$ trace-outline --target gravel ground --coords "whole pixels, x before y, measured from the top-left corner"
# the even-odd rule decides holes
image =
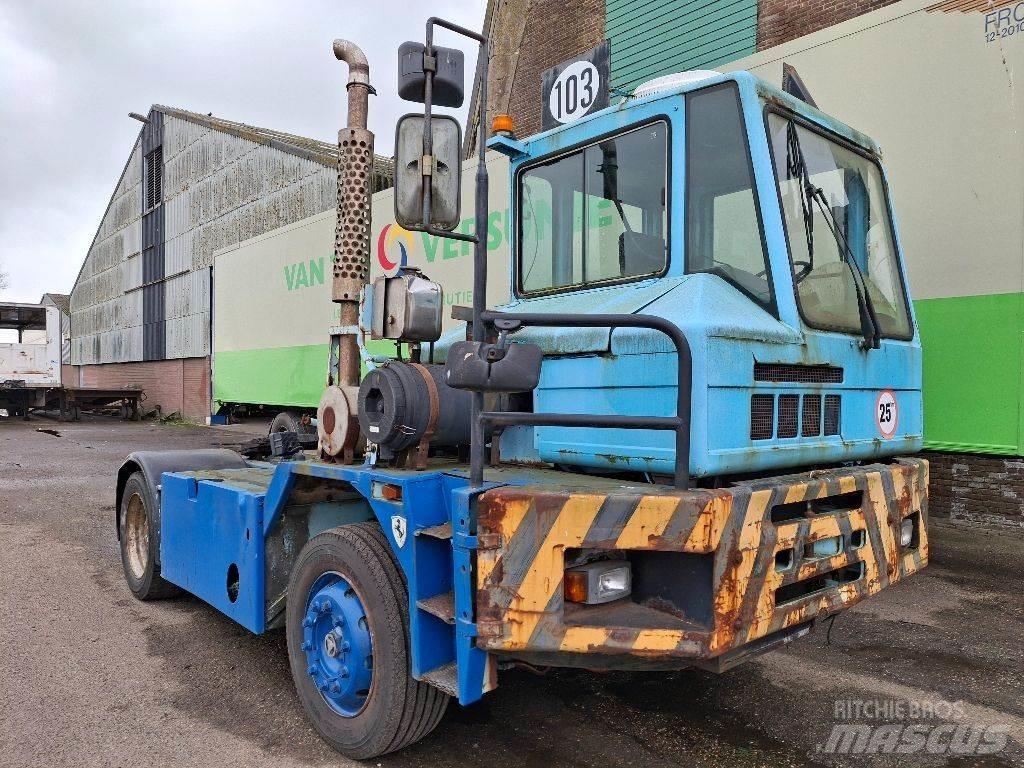
[[[854,766],[858,765],[997,766],[1024,765],[1024,600],[1024,537],[1003,531],[932,524],[932,563],[926,571],[838,617],[828,640],[822,631],[721,676],[703,672],[628,674],[557,670],[540,677],[520,669],[502,673],[499,689],[471,708],[452,706],[434,734],[403,752],[370,763],[385,766],[596,766]],[[293,766],[349,764],[322,743],[305,721],[290,680],[283,634],[255,637],[192,597],[144,604],[134,600],[123,583],[113,523],[113,484],[117,465],[130,450],[227,446],[247,438],[245,428],[219,429],[127,423],[102,418],[69,425],[38,419],[27,423],[0,420],[0,766]],[[822,750],[837,720],[835,708],[850,700],[889,702],[956,702],[953,712],[939,711],[952,723],[1004,727],[1011,736],[1005,748],[991,756],[838,756]],[[913,721],[933,727],[944,720]]]

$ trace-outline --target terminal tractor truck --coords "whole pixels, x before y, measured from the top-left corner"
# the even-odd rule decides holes
[[[368,283],[372,134],[366,128],[370,67],[356,44],[335,40],[334,53],[348,65],[348,125],[339,133],[338,219],[332,286],[341,322],[331,329],[327,384],[318,412],[316,444],[293,432],[274,435],[273,456],[257,462],[225,450],[134,453],[118,472],[116,522],[127,584],[142,601],[187,590],[256,634],[283,628],[298,697],[316,730],[342,754],[363,759],[400,749],[433,731],[452,697],[468,706],[499,685],[501,671],[514,664],[651,671],[696,667],[717,672],[806,634],[821,622],[926,566],[928,464],[914,455],[922,446],[921,352],[880,151],[871,139],[819,111],[798,88],[778,89],[746,73],[689,72],[652,81],[611,104],[524,139],[503,115],[486,136],[487,39],[447,21],[429,19],[425,41],[400,48],[399,96],[424,104],[424,111],[401,118],[396,131],[396,218],[406,229],[468,241],[474,252],[473,307],[451,309],[466,324],[442,336],[442,289],[420,270],[406,267]],[[438,29],[473,39],[479,50],[475,233],[459,230],[461,127],[432,108],[463,103],[463,53],[433,43]],[[487,147],[509,157],[513,248],[510,274],[487,276]],[[585,67],[570,68],[558,98],[569,114],[593,98],[594,74],[578,76]],[[485,307],[487,279],[510,280],[511,300],[499,308]],[[368,354],[366,336],[396,341],[394,360]]]

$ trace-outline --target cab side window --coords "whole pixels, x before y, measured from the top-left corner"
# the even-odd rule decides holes
[[[719,275],[767,309],[773,303],[767,259],[759,222],[753,176],[741,114],[738,90],[734,84],[728,83],[689,94],[686,101],[687,179],[687,220],[686,259],[688,272],[705,272]]]
[[[599,142],[556,159],[529,168],[520,175],[518,188],[519,206],[518,288],[523,293],[536,293],[650,276],[661,273],[667,265],[667,125],[660,121]]]

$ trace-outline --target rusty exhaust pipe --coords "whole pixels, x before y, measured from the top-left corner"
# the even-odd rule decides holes
[[[367,128],[368,98],[371,92],[368,61],[362,50],[350,41],[338,39],[332,43],[335,57],[348,65],[348,111],[346,127],[339,131],[339,150],[337,212],[333,267],[332,300],[340,305],[339,320],[342,328],[357,326],[360,293],[369,276],[371,209],[371,185],[374,161],[373,145],[374,135]],[[360,358],[355,333],[346,333],[338,339],[337,375],[332,383],[344,387],[359,386]]]
[[[348,112],[347,125],[351,128],[367,128],[368,98],[371,91],[368,60],[360,48],[349,40],[337,39],[333,42],[333,49],[335,57],[349,65],[349,79],[347,84],[348,96]]]
[[[374,136],[367,128],[368,98],[373,91],[370,84],[368,60],[362,50],[351,41],[334,40],[333,50],[336,57],[348,65],[348,109],[347,124],[338,134],[337,204],[332,279],[332,301],[339,305],[338,328],[331,330],[327,385],[317,410],[319,450],[322,459],[353,464],[360,444],[357,410],[357,397],[361,365],[357,334],[360,295],[369,278],[372,179],[374,164]]]

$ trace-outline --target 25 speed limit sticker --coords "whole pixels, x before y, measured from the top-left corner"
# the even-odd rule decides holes
[[[883,438],[888,439],[893,437],[897,429],[899,417],[898,404],[895,393],[888,389],[880,392],[877,398],[875,408],[875,416],[878,429]]]

